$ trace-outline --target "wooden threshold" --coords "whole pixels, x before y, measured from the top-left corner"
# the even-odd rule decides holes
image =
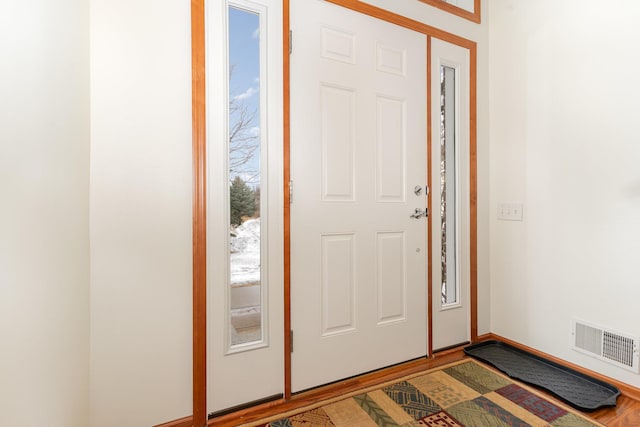
[[[193,427],[193,418],[192,416],[188,416],[183,418],[168,422],[154,426],[155,427]]]
[[[466,341],[461,343],[455,344],[441,348],[433,350],[432,352],[434,357],[438,357],[437,356],[442,354],[446,354],[449,352],[456,351],[465,347],[470,344],[470,341]]]
[[[247,403],[236,406],[218,411],[209,414],[207,419],[214,419],[223,417],[227,415],[240,413],[242,411],[269,404],[273,402],[277,402],[276,403],[284,401],[284,397],[283,394],[278,394],[276,395],[270,396]]]

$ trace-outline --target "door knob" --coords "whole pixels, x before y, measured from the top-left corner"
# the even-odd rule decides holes
[[[418,219],[424,216],[425,217],[429,216],[428,215],[428,210],[426,207],[424,210],[420,208],[415,208],[415,209],[414,213],[410,215],[410,218]]]

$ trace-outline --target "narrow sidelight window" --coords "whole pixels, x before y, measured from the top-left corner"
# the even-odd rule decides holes
[[[457,247],[456,228],[457,169],[456,136],[456,69],[448,66],[441,66],[440,71],[441,92],[440,113],[440,193],[441,197],[440,206],[441,236],[441,302],[443,306],[458,303],[457,269],[456,264]]]
[[[262,30],[260,12],[232,4],[228,9],[228,44],[229,96],[228,124],[229,230],[229,328],[231,348],[239,348],[264,341],[265,295],[264,255],[266,222],[263,218],[266,204],[266,195],[262,157],[265,150],[263,109],[264,95],[261,90],[262,73],[261,42]]]

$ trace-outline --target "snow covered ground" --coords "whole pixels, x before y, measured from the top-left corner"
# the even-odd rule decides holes
[[[260,283],[260,218],[246,221],[235,229],[230,239],[231,277],[231,284],[238,286],[256,284]]]
[[[232,344],[236,345],[260,340],[262,335],[261,324],[260,247],[260,218],[246,221],[234,230],[230,239],[230,273]]]

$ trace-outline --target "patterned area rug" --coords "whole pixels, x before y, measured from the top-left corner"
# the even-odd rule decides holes
[[[381,427],[448,426],[476,427],[535,426],[581,427],[602,426],[562,404],[553,402],[527,387],[472,360],[464,360],[459,362],[358,393],[347,398],[343,397],[302,409],[298,413],[287,414],[269,422],[252,423],[251,426],[280,427],[343,426]]]

